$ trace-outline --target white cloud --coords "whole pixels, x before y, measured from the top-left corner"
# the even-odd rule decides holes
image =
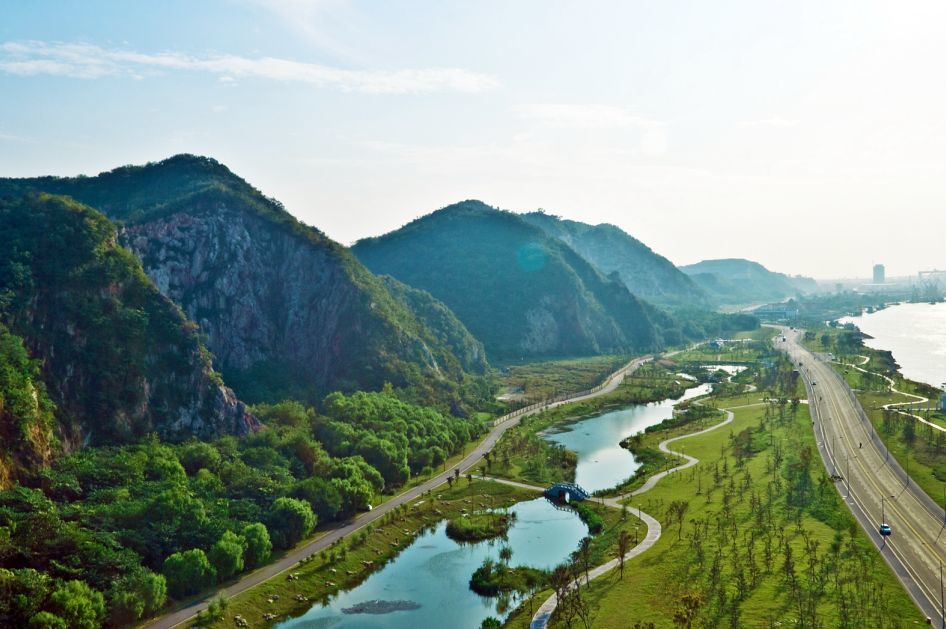
[[[754,127],[792,127],[798,124],[797,120],[786,119],[779,116],[774,116],[769,118],[749,121],[743,121],[741,124],[745,126]]]
[[[537,103],[520,105],[517,109],[521,116],[549,126],[565,128],[594,129],[626,128],[630,127],[649,128],[661,126],[662,123],[639,116],[622,107],[596,104],[571,104]]]
[[[319,87],[366,93],[419,93],[443,91],[480,92],[498,86],[498,81],[494,77],[457,68],[423,68],[392,70],[353,70],[272,57],[251,58],[234,55],[189,55],[177,52],[142,53],[126,49],[108,49],[86,43],[21,41],[0,43],[0,72],[20,76],[48,75],[84,79],[111,77],[140,78],[143,74],[173,71],[202,72],[218,76],[222,81],[244,78],[306,83]]]

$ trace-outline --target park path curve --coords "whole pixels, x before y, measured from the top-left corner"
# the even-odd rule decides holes
[[[691,467],[700,462],[697,458],[669,449],[668,444],[681,440],[702,435],[727,425],[733,421],[734,415],[731,410],[723,409],[727,416],[725,420],[700,431],[667,439],[659,443],[659,449],[665,453],[683,458],[687,462],[651,476],[641,488],[618,497],[601,499],[602,503],[611,507],[621,509],[624,505],[619,501],[642,494],[650,490],[663,478],[671,474]],[[661,536],[662,530],[660,521],[638,508],[638,517],[647,525],[647,533],[644,539],[624,555],[624,562],[642,554],[654,546]],[[546,629],[558,603],[557,594],[552,594],[540,606],[533,616],[529,629]],[[619,559],[615,558],[589,571],[586,577],[581,577],[572,584],[572,588],[584,582],[585,586],[590,581],[607,573],[619,566]],[[507,481],[512,484],[523,487],[535,488],[524,484]]]

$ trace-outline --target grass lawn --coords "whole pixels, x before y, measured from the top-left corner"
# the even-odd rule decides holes
[[[683,600],[690,601],[696,626],[770,626],[792,624],[827,626],[902,626],[923,618],[840,500],[824,471],[814,443],[807,407],[800,406],[794,419],[789,412],[782,421],[774,409],[758,405],[736,409],[733,425],[686,441],[686,452],[701,459],[700,465],[662,480],[656,488],[632,502],[661,520],[665,530],[657,546],[628,564],[623,582],[615,572],[593,582],[586,595],[591,597],[595,627],[633,627],[635,622],[652,623],[657,627],[674,626],[674,615],[683,609]],[[670,504],[687,503],[684,518],[671,517]],[[721,407],[743,405],[744,397],[718,400]]]
[[[215,627],[234,627],[234,616],[240,614],[253,626],[268,626],[263,614],[274,614],[281,620],[303,614],[312,605],[343,589],[350,589],[387,563],[412,542],[415,536],[426,527],[434,526],[441,520],[459,516],[463,510],[506,507],[520,501],[535,498],[534,493],[494,482],[474,480],[471,484],[464,479],[450,489],[446,485],[353,534],[340,543],[313,556],[311,560],[286,573],[281,574],[231,599],[223,618],[209,625]],[[289,574],[298,575],[297,579],[290,579]]]

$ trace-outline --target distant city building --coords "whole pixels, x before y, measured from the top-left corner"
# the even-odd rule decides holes
[[[885,268],[883,264],[875,264],[873,268],[873,284],[883,284],[885,281]]]

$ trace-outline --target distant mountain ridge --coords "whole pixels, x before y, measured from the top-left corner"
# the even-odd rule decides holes
[[[609,224],[592,225],[576,221],[564,219],[541,212],[534,212],[521,215],[526,221],[541,228],[549,235],[561,240],[606,274],[617,272],[620,278],[632,293],[655,304],[669,306],[706,307],[710,304],[708,297],[690,278],[667,259],[656,253],[646,245],[616,226]]]
[[[725,259],[704,260],[695,264],[680,266],[681,270],[689,275],[700,287],[720,304],[736,304],[745,305],[755,303],[780,300],[795,296],[799,293],[813,292],[817,290],[817,282],[810,278],[799,276],[790,276],[769,270],[759,263],[745,259],[731,258]]]
[[[431,298],[388,289],[384,282],[367,271],[346,248],[292,217],[277,201],[266,197],[214,159],[182,154],[154,164],[122,167],[93,177],[0,179],[0,196],[34,190],[65,194],[96,207],[121,224],[121,239],[142,261],[145,270],[165,295],[176,301],[199,326],[227,382],[247,401],[270,401],[290,397],[312,401],[333,390],[379,389],[386,381],[403,388],[416,387],[421,398],[452,396],[468,371],[478,373],[487,368],[482,347],[455,318],[429,316],[438,309]],[[423,315],[411,310],[423,302]]]
[[[463,201],[420,218],[389,234],[356,242],[352,250],[373,272],[392,276],[405,283],[425,290],[444,302],[484,344],[490,355],[510,360],[526,356],[577,355],[609,352],[643,351],[659,347],[663,342],[658,323],[666,317],[630,293],[616,277],[605,277],[568,246],[516,214],[492,208],[479,201]]]

